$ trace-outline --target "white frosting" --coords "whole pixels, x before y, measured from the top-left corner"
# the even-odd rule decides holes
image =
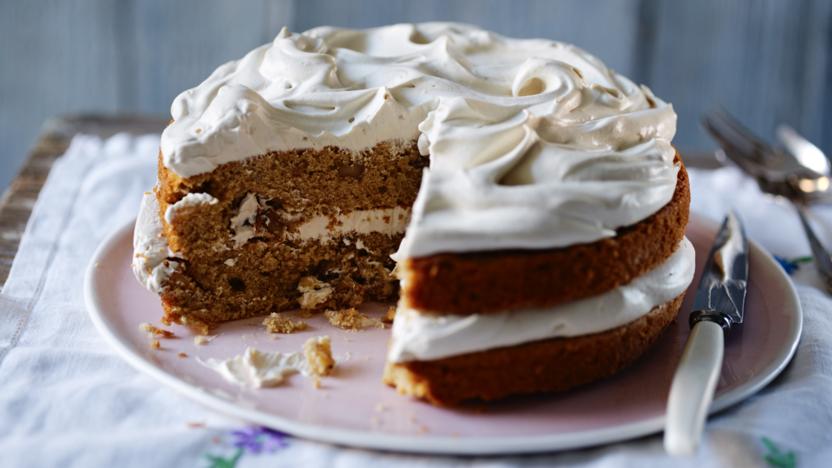
[[[175,254],[169,250],[167,241],[163,234],[162,222],[159,216],[159,206],[154,193],[146,192],[143,196],[134,230],[134,236],[133,240],[134,254],[132,262],[132,269],[137,279],[149,290],[158,294],[162,291],[162,284],[174,270],[176,265]]]
[[[209,194],[205,193],[188,193],[181,199],[175,203],[168,206],[165,212],[165,220],[167,223],[171,223],[179,210],[190,207],[205,205],[214,205],[218,203],[217,199]]]
[[[197,360],[203,365],[219,373],[225,380],[238,385],[252,388],[273,387],[283,382],[286,376],[299,372],[306,376],[310,374],[306,358],[302,352],[283,353],[277,352],[271,353],[258,350],[254,348],[248,347],[243,354],[225,359],[217,359]]]
[[[626,284],[600,295],[543,310],[531,309],[488,314],[460,315],[426,315],[416,310],[400,307],[394,320],[388,358],[392,362],[416,360],[433,360],[446,357],[551,338],[576,336],[601,332],[624,325],[648,313],[651,309],[676,297],[686,290],[693,278],[695,266],[695,253],[692,244],[685,238],[671,257],[658,267]]]
[[[204,83],[179,95],[172,105],[173,122],[162,135],[163,164],[184,178],[207,172],[222,164],[267,152],[334,145],[359,152],[383,140],[419,140],[420,150],[431,158],[400,255],[421,256],[443,251],[559,247],[611,237],[619,227],[634,224],[658,210],[672,198],[678,169],[670,142],[674,134],[676,118],[671,106],[654,97],[651,92],[606,68],[598,59],[571,45],[543,40],[515,40],[466,25],[449,23],[398,24],[364,31],[322,27],[297,35],[283,29],[273,42],[255,49],[240,60],[222,65]]]

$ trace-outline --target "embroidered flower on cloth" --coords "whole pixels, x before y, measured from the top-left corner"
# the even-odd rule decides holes
[[[265,427],[254,426],[239,430],[235,430],[230,433],[233,438],[233,445],[238,448],[241,448],[248,453],[254,454],[271,453],[288,446],[287,439],[287,435],[279,431]]]
[[[797,465],[797,461],[796,454],[792,451],[787,451],[779,447],[770,439],[762,436],[761,441],[766,451],[764,458],[769,467],[776,468],[795,468]]]
[[[273,453],[288,446],[288,435],[279,431],[265,427],[255,426],[237,430],[233,430],[228,433],[231,437],[231,446],[235,449],[234,453],[226,455],[205,454],[205,458],[209,461],[209,468],[236,468],[237,464],[244,455],[257,455]],[[228,445],[228,440],[223,442]]]
[[[787,274],[791,275],[800,268],[800,264],[809,263],[814,259],[810,256],[797,257],[789,259],[775,255],[774,257],[775,259],[785,271]]]

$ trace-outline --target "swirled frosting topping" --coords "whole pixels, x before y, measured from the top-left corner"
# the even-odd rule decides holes
[[[545,40],[510,39],[470,26],[451,23],[398,24],[364,31],[322,27],[298,35],[282,30],[272,43],[255,49],[240,60],[222,65],[203,83],[177,97],[172,106],[173,122],[162,135],[163,164],[184,178],[209,171],[222,164],[273,151],[333,146],[360,151],[386,140],[418,140],[420,151],[431,158],[399,256],[421,256],[446,251],[560,247],[615,236],[615,229],[642,221],[671,200],[676,183],[675,151],[671,145],[677,119],[670,105],[604,66],[597,58],[571,45]]]

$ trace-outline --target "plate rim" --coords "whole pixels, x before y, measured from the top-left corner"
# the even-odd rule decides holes
[[[135,220],[131,220],[110,232],[96,249],[87,265],[84,275],[84,299],[87,313],[97,330],[128,364],[181,394],[219,413],[277,429],[297,437],[328,443],[375,450],[430,454],[459,455],[487,455],[537,453],[590,447],[654,434],[662,431],[665,423],[664,415],[618,425],[563,434],[515,437],[495,436],[467,438],[425,435],[417,437],[329,427],[295,421],[289,418],[247,408],[221,398],[158,367],[129,345],[121,341],[107,321],[107,316],[100,304],[94,279],[97,266],[105,258],[105,254],[132,232]],[[776,269],[778,279],[787,285],[786,303],[793,310],[790,343],[755,377],[734,388],[715,397],[709,411],[709,416],[722,411],[755,394],[781,374],[793,357],[802,335],[803,313],[794,283],[765,249],[753,240],[749,239],[750,253],[759,258],[766,269]],[[707,229],[717,230],[717,223],[707,216],[691,212],[689,221],[704,224]]]

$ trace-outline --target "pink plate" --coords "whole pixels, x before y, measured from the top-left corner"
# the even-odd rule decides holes
[[[666,396],[688,332],[686,320],[694,294],[689,293],[679,319],[644,358],[620,375],[566,394],[521,399],[473,409],[457,410],[441,409],[401,396],[380,382],[389,330],[348,332],[333,328],[318,316],[310,320],[310,331],[270,338],[256,319],[223,324],[213,342],[202,346],[195,345],[190,331],[182,327],[171,327],[178,338],[162,340],[161,350],[150,350],[148,336],[138,328],[141,322],[157,323],[162,313],[158,297],[142,288],[130,272],[132,224],[121,228],[100,246],[86,273],[85,296],[90,316],[101,333],[131,365],[214,410],[306,438],[359,447],[416,452],[470,454],[538,452],[589,446],[643,436],[663,429]],[[752,241],[750,261],[750,281],[745,325],[728,334],[723,370],[711,412],[719,411],[744,399],[770,382],[788,363],[798,343],[802,322],[801,308],[791,282],[769,254]],[[294,375],[280,387],[256,390],[239,389],[197,362],[196,358],[226,358],[241,353],[248,345],[271,351],[296,352],[308,337],[329,334],[338,365],[335,376],[324,379],[318,390],[305,377]],[[699,270],[716,230],[715,223],[694,215],[686,233],[697,249]],[[378,312],[382,307],[368,307]]]

